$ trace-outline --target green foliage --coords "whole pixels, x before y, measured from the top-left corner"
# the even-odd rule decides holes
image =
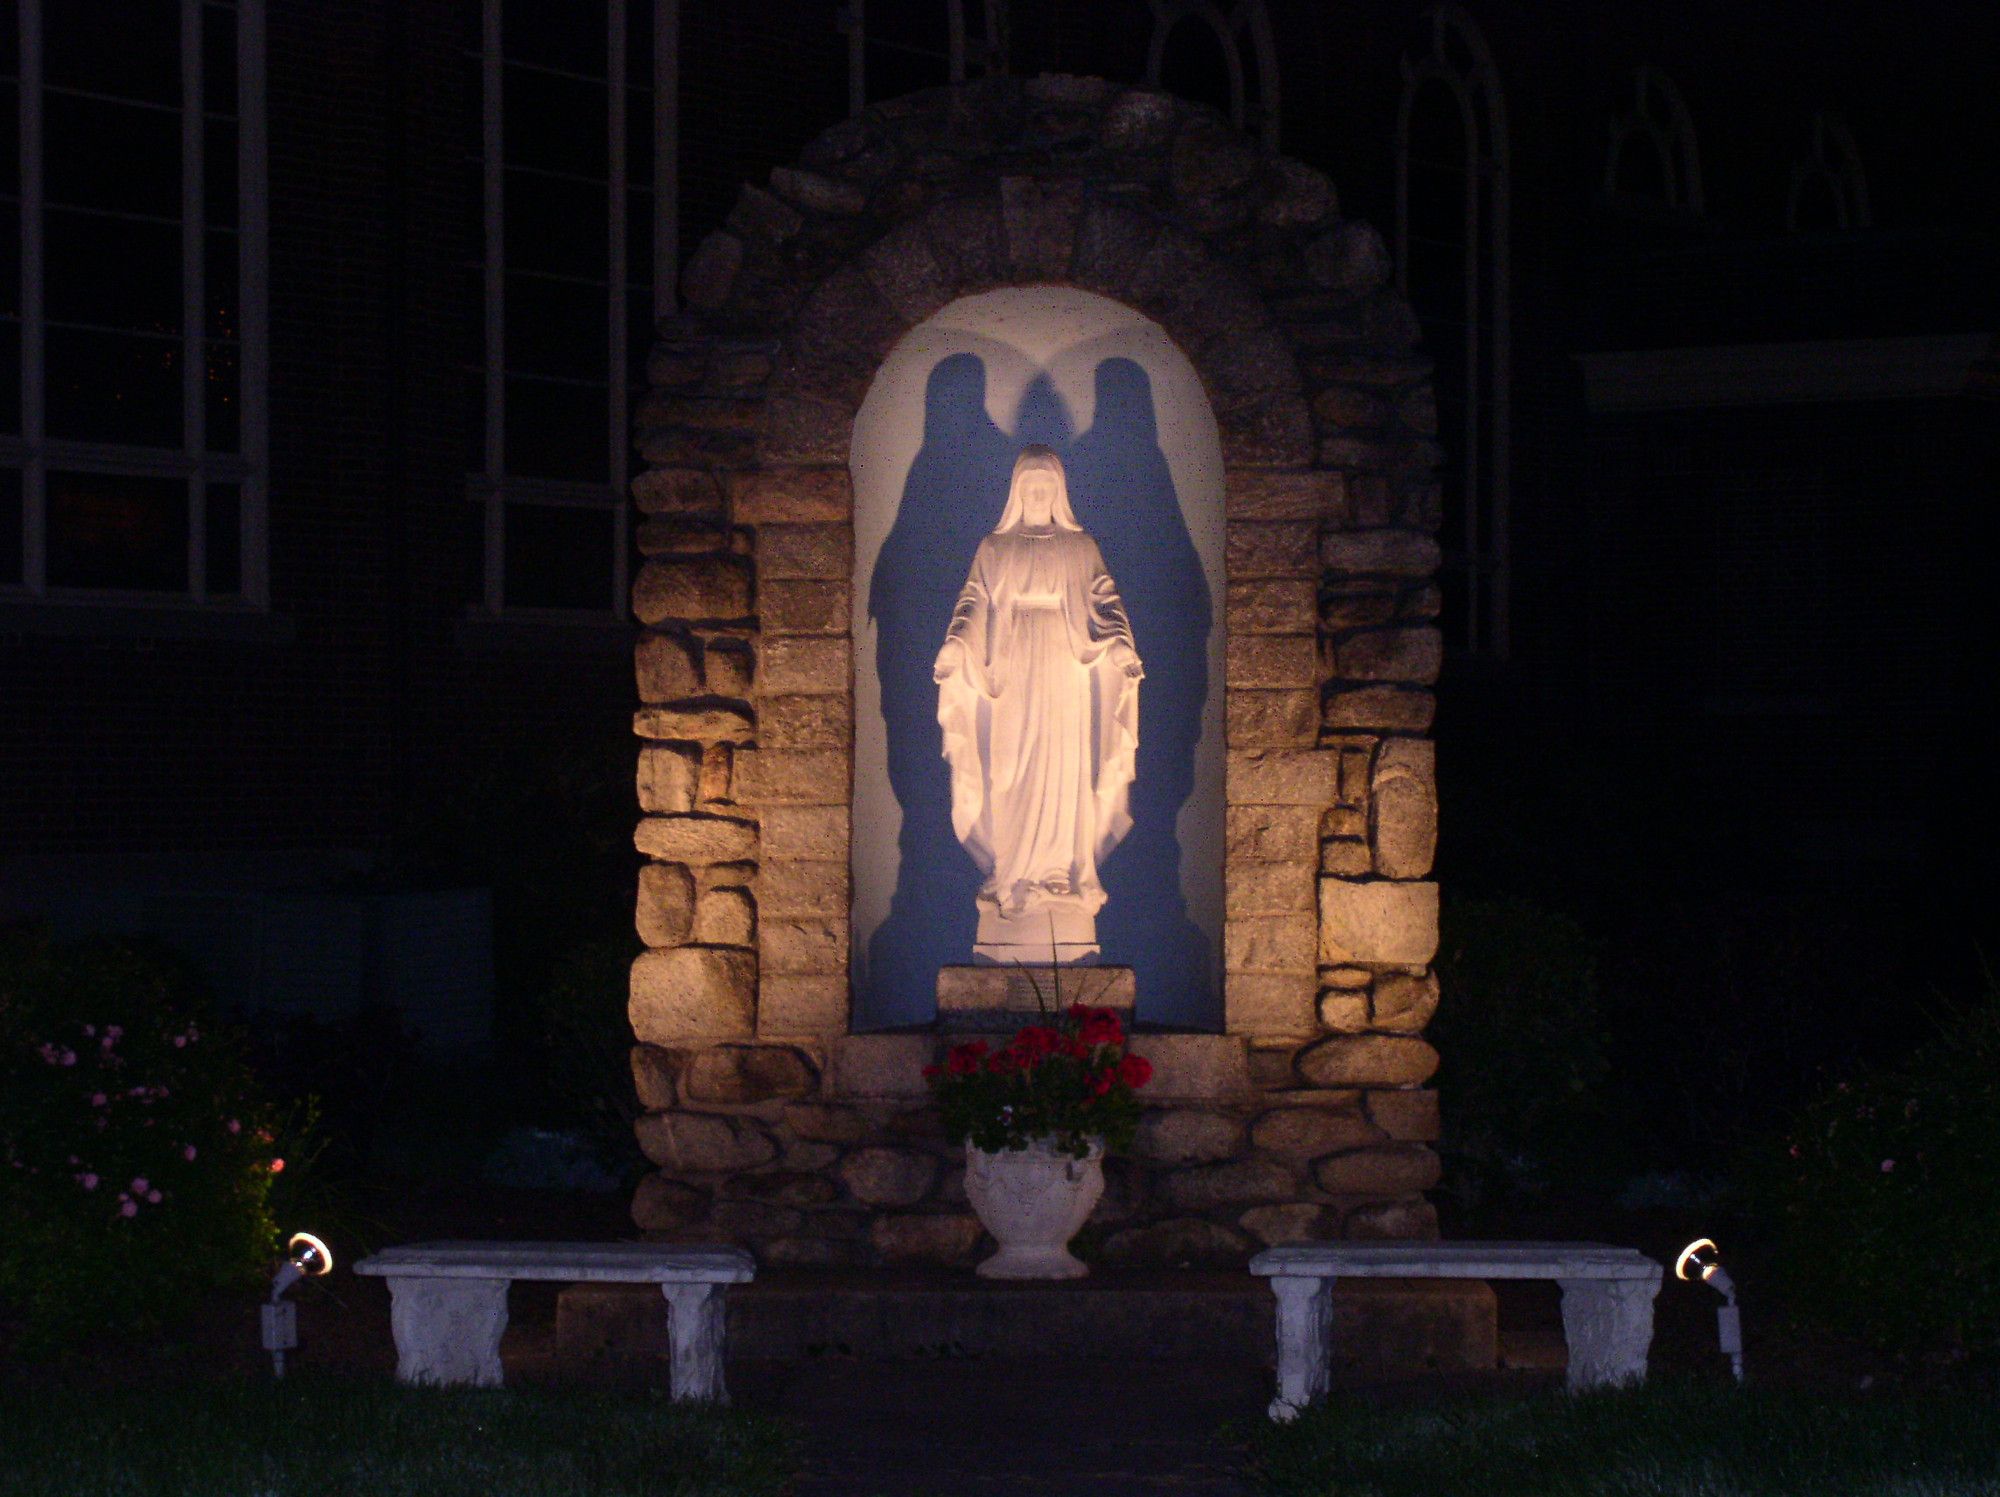
[[[1834,1083],[1805,1105],[1779,1140],[1760,1151],[1744,1173],[1744,1207],[1772,1236],[1771,1272],[1794,1312],[1901,1352],[1949,1357],[2000,1352],[2000,994],[1990,990],[1979,1001],[1947,1011],[1935,1035],[1896,1066]]]
[[[73,1388],[47,1382],[0,1385],[0,1420],[5,1420],[7,1459],[0,1463],[0,1497],[91,1497],[118,1492],[190,1497],[256,1493],[266,1497],[314,1497],[345,1492],[390,1497],[780,1497],[798,1463],[790,1438],[768,1419],[715,1406],[672,1403],[661,1390],[626,1395],[591,1390],[437,1389],[313,1375],[309,1370],[276,1383],[266,1376],[224,1382],[176,1381],[121,1388]]]
[[[24,1350],[44,1353],[107,1328],[145,1329],[186,1308],[200,1290],[254,1284],[277,1249],[270,1200],[276,1167],[277,1119],[256,1097],[239,1036],[208,1018],[175,965],[134,945],[106,942],[60,947],[31,930],[0,936],[0,1299],[24,1320]]]
[[[1128,1051],[1122,1025],[1115,1011],[1076,1004],[1049,1023],[1024,1026],[1005,1047],[994,1050],[982,1039],[953,1046],[943,1064],[926,1070],[938,1100],[947,1137],[966,1141],[989,1154],[1020,1148],[1037,1139],[1049,1139],[1057,1149],[1081,1159],[1099,1139],[1110,1152],[1130,1146],[1140,1110],[1135,1092],[1152,1078],[1150,1062]]]
[[[1446,1131],[1442,1146],[1460,1192],[1475,1196],[1489,1189],[1591,1179],[1604,1164],[1608,1072],[1598,997],[1598,946],[1574,919],[1523,899],[1446,899],[1441,916],[1442,945],[1435,964],[1443,997],[1430,1036],[1444,1058],[1438,1084]]]
[[[629,975],[638,944],[629,934],[579,944],[557,960],[545,989],[529,1005],[529,1034],[543,1067],[538,1084],[549,1123],[582,1131],[604,1164],[636,1170],[640,1163],[632,1128],[640,1111],[633,1085],[630,1058],[633,1039],[626,1007]]]
[[[1464,1492],[1489,1497],[1716,1497],[1720,1494],[1900,1494],[1904,1497],[1970,1497],[1993,1492],[2000,1481],[2000,1440],[1986,1396],[1846,1399],[1764,1388],[1657,1381],[1642,1387],[1584,1394],[1415,1403],[1394,1407],[1351,1397],[1328,1399],[1288,1425],[1261,1425],[1251,1432],[1254,1487],[1275,1497],[1427,1497]]]

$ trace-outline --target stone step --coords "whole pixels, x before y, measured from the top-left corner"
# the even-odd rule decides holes
[[[1265,1367],[1274,1362],[1274,1300],[1264,1283],[1223,1271],[1098,1271],[1085,1280],[1056,1283],[995,1283],[947,1272],[772,1270],[729,1292],[727,1357],[736,1362],[792,1362],[827,1357],[863,1360],[986,1358],[1013,1360],[1064,1354],[1136,1361],[1187,1360]],[[1385,1379],[1437,1371],[1488,1371],[1497,1363],[1495,1296],[1486,1284],[1466,1281],[1379,1280],[1342,1282],[1334,1291],[1335,1376],[1351,1381]],[[645,1376],[667,1356],[664,1299],[644,1286],[580,1285],[564,1290],[557,1305],[556,1355],[561,1364],[577,1373]]]

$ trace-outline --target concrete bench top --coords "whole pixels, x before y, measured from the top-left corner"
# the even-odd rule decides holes
[[[443,1241],[391,1247],[354,1264],[356,1274],[396,1278],[541,1280],[568,1283],[589,1282],[730,1284],[751,1281],[755,1272],[754,1260],[742,1249],[641,1243]]]
[[[1398,1242],[1303,1243],[1270,1248],[1251,1259],[1251,1273],[1266,1277],[1352,1277],[1607,1280],[1659,1279],[1663,1267],[1636,1250],[1595,1243],[1561,1242]]]

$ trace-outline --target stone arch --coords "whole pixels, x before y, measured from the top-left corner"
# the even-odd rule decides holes
[[[1162,326],[1197,370],[1222,436],[1226,575],[1225,1034],[1160,1038],[1161,1100],[1247,1109],[1234,1133],[1243,1182],[1179,1205],[1189,1233],[1223,1256],[1282,1229],[1424,1231],[1435,1108],[1419,1087],[1436,1059],[1418,1036],[1433,1004],[1436,890],[1428,880],[1436,814],[1428,730],[1439,663],[1435,417],[1426,364],[1379,235],[1340,216],[1331,182],[1234,131],[1214,111],[1091,78],[985,79],[878,105],[827,131],[765,187],[746,186],[727,222],[691,257],[683,287],[689,313],[663,326],[635,433],[648,470],[634,483],[644,564],[637,583],[642,877],[632,1003],[644,1146],[662,1170],[634,1206],[643,1226],[740,1236],[760,1247],[812,1237],[807,1205],[735,1209],[717,1173],[770,1171],[799,1146],[798,1110],[864,1099],[920,1104],[929,1037],[849,1035],[847,869],[853,737],[850,432],[877,368],[904,333],[955,300],[1008,286],[1058,284],[1114,298]],[[1350,1128],[1272,1128],[1270,1147],[1248,1145],[1266,1091],[1364,1095]],[[896,1184],[846,1160],[826,1168],[835,1197],[888,1210],[929,1203],[943,1152]],[[1240,1223],[1242,1201],[1300,1209]],[[905,1229],[890,1224],[871,1252],[896,1257]]]

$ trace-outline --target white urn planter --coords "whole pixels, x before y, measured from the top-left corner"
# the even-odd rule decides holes
[[[1102,1144],[1094,1141],[1082,1159],[1055,1149],[1048,1139],[1036,1139],[1023,1148],[990,1153],[967,1144],[966,1193],[981,1222],[1001,1246],[998,1252],[977,1266],[979,1277],[1010,1279],[1066,1279],[1087,1276],[1089,1267],[1069,1252],[1067,1244],[1088,1218],[1104,1191]]]

